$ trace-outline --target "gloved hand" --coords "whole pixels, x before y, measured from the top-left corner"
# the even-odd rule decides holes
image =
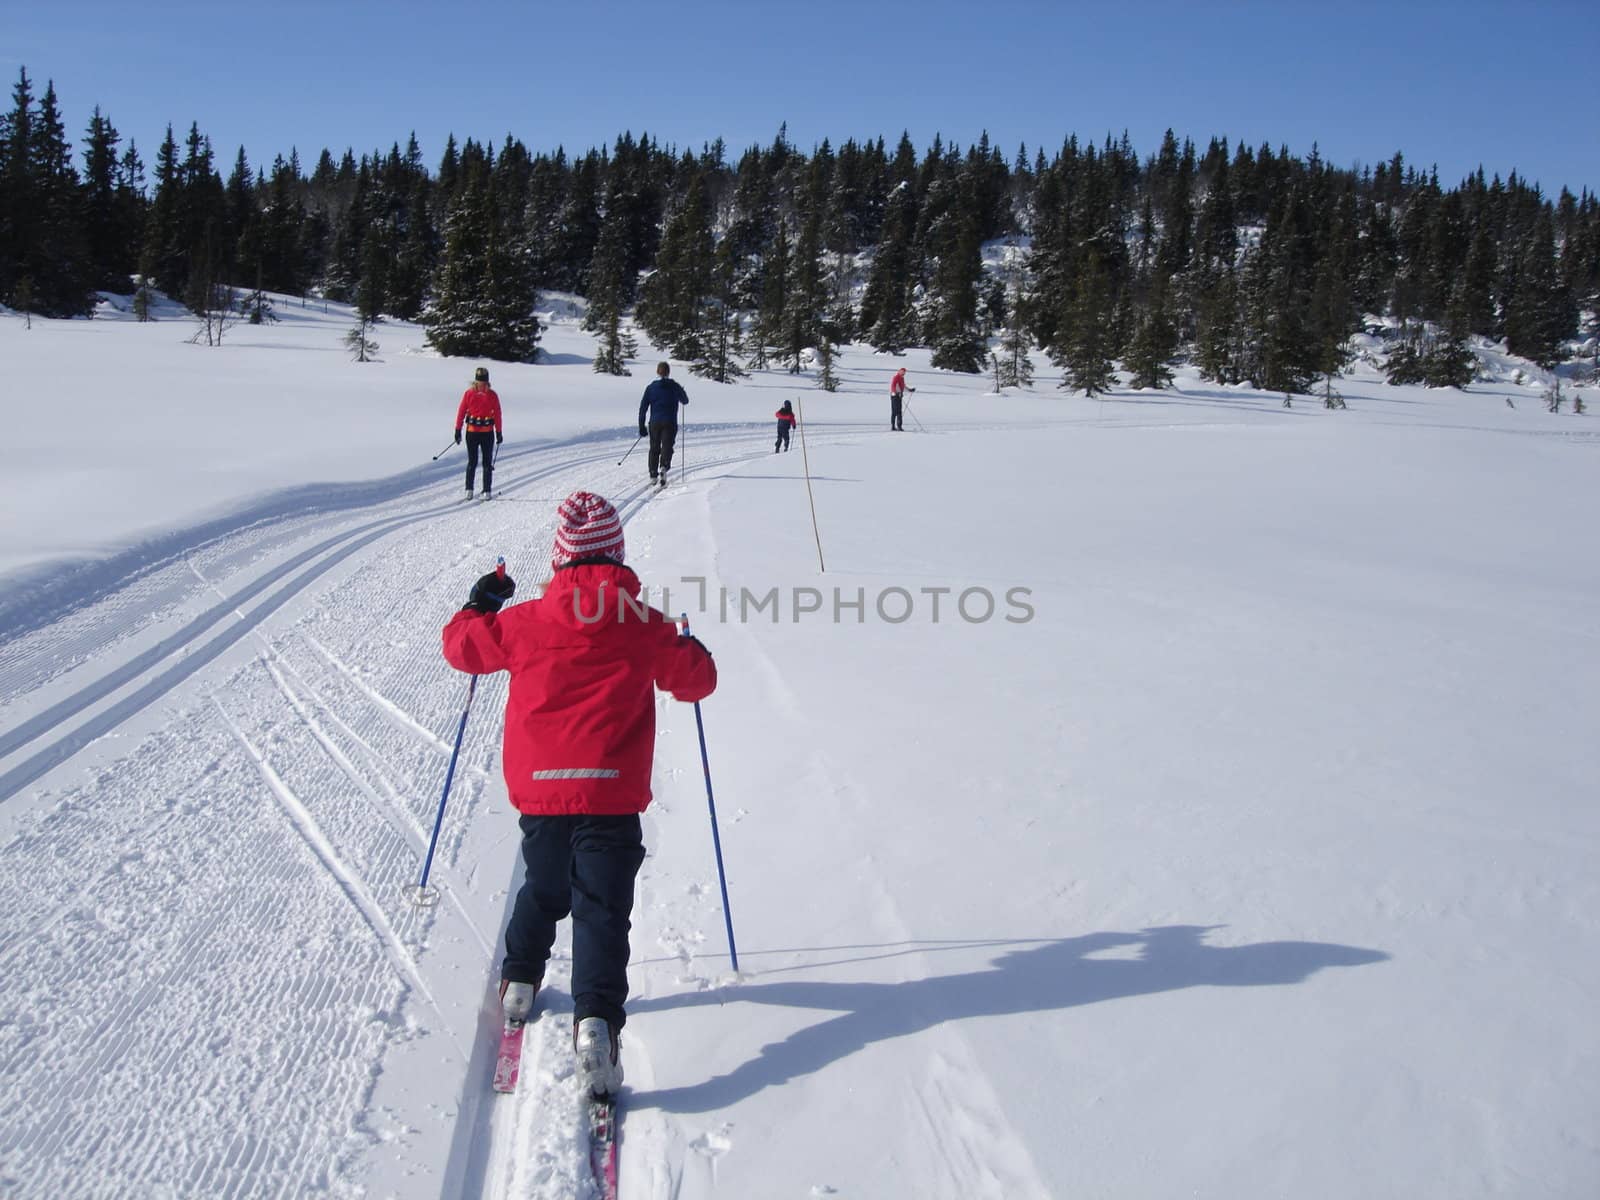
[[[691,634],[683,634],[683,640],[694,643],[703,652],[709,657],[713,657],[708,648],[695,636]]]
[[[454,433],[454,438],[455,444],[462,444],[462,432],[460,428],[457,428]]]
[[[497,613],[505,602],[515,594],[515,581],[508,575],[503,576],[495,570],[484,575],[474,584],[468,601],[464,607],[485,614]]]
[[[642,438],[648,436],[648,430],[646,425],[641,424],[639,428],[639,437]]]
[[[497,430],[496,433],[496,445],[503,444],[503,433]]]

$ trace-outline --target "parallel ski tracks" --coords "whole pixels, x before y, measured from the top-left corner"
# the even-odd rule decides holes
[[[0,801],[11,799],[188,683],[199,685],[181,718],[132,739],[111,764],[15,811],[0,864],[12,918],[0,946],[0,965],[39,1002],[6,1010],[21,1019],[0,1038],[0,1073],[17,1084],[11,1129],[0,1133],[0,1179],[27,1161],[31,1197],[76,1179],[84,1196],[176,1187],[176,1194],[243,1195],[270,1176],[289,1194],[328,1189],[366,1142],[336,1135],[362,1112],[408,991],[434,1010],[422,948],[444,920],[490,960],[492,934],[468,917],[455,869],[464,820],[442,839],[436,868],[452,903],[420,914],[388,903],[413,876],[437,793],[443,712],[455,702],[454,680],[438,658],[436,618],[495,545],[547,546],[557,493],[580,485],[606,491],[627,520],[653,501],[639,462],[615,470],[627,442],[548,447],[501,465],[501,500],[480,507],[404,496],[409,511],[356,514],[330,533],[325,512],[242,532],[153,577],[148,568],[69,615],[71,655],[47,625],[6,646],[5,672],[29,686],[4,698],[12,713],[38,692],[29,718],[0,731]],[[511,1107],[488,1098],[490,1060],[463,1046],[462,1106],[447,1174],[495,1195],[574,1195],[584,1167],[563,1022],[551,1012],[530,1035],[522,1093]],[[691,478],[771,456],[742,428],[694,438]],[[469,812],[483,801],[495,755],[492,721],[469,737],[456,789]],[[230,1056],[281,1061],[255,1096],[229,1092]],[[184,1147],[185,1122],[213,1112],[242,1132]],[[131,1086],[174,1113],[170,1128],[148,1122],[116,1099]],[[214,1003],[250,1008],[258,1019],[199,1037]],[[130,648],[131,625],[149,645],[108,671],[97,664]],[[430,1010],[426,1024],[455,1043],[463,1031]],[[70,996],[75,979],[106,979],[108,990]],[[306,610],[286,630],[270,619],[293,604]],[[253,659],[235,651],[252,637],[261,647]],[[253,1134],[248,1122],[270,1112],[273,1119]],[[544,1113],[566,1113],[546,1132]],[[548,506],[534,518],[524,499]]]
[[[409,513],[380,517],[327,537],[250,580],[142,652],[6,730],[0,730],[0,762],[39,742],[33,752],[0,774],[0,804],[144,710],[212,662],[335,567],[392,534],[463,511],[460,501],[449,501]],[[501,485],[504,494],[609,460],[612,450],[604,453],[563,460],[515,476]],[[625,518],[647,498],[649,486],[636,487],[619,506]],[[737,459],[719,459],[696,465],[696,473]],[[697,442],[734,440],[733,434]]]

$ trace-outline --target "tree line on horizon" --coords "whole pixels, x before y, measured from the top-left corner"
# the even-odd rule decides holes
[[[627,133],[582,154],[532,152],[509,134],[501,145],[450,138],[435,170],[426,167],[414,136],[385,153],[321,152],[308,172],[295,152],[252,166],[242,146],[225,174],[196,122],[180,143],[169,127],[151,168],[96,107],[75,164],[52,84],[38,98],[24,68],[0,121],[0,299],[12,308],[56,317],[90,313],[98,290],[132,295],[142,316],[154,287],[203,314],[237,303],[252,321],[272,319],[267,293],[316,294],[355,304],[364,324],[386,316],[420,321],[441,353],[533,362],[541,329],[534,313],[541,290],[582,294],[598,345],[594,369],[622,374],[633,351],[625,316],[698,373],[722,382],[777,361],[796,371],[815,360],[828,387],[834,348],[860,341],[887,352],[928,345],[935,367],[995,374],[1000,385],[1029,384],[1034,350],[1064,369],[1063,385],[1092,394],[1107,389],[1119,364],[1137,386],[1164,387],[1176,362],[1192,361],[1209,380],[1298,394],[1342,372],[1367,314],[1386,319],[1391,380],[1458,386],[1473,378],[1472,335],[1505,340],[1509,351],[1548,368],[1562,359],[1565,340],[1600,331],[1600,200],[1588,190],[1551,199],[1520,176],[1486,179],[1481,169],[1450,188],[1400,156],[1361,171],[1215,137],[1202,149],[1168,131],[1156,153],[1141,159],[1126,136],[1004,154],[984,136],[964,149],[938,138],[920,154],[907,136],[796,148],[784,132],[732,160],[720,140],[691,153]]]

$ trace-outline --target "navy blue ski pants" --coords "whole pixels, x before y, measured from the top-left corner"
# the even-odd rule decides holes
[[[648,459],[648,468],[651,478],[655,479],[658,473],[664,475],[670,470],[678,427],[675,422],[652,421],[648,425],[649,446]]]
[[[482,491],[487,494],[491,492],[492,485],[493,461],[495,450],[495,434],[491,432],[467,432],[465,441],[468,457],[466,472],[466,490],[472,492],[474,484],[474,476],[478,466],[480,454],[482,458]]]
[[[523,814],[519,821],[527,877],[517,896],[505,936],[507,953],[502,966],[502,979],[532,983],[541,980],[559,922],[570,914],[573,921],[572,989],[576,1021],[593,1015],[604,1018],[614,1032],[623,1027],[628,986],[629,936],[635,879],[645,856],[639,815],[572,815],[540,816]]]

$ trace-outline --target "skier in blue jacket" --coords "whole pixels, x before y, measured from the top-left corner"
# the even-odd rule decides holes
[[[665,487],[670,467],[677,433],[679,408],[689,402],[684,389],[670,377],[670,364],[664,361],[656,367],[657,378],[645,388],[639,411],[639,437],[650,437],[648,468],[652,482]]]

